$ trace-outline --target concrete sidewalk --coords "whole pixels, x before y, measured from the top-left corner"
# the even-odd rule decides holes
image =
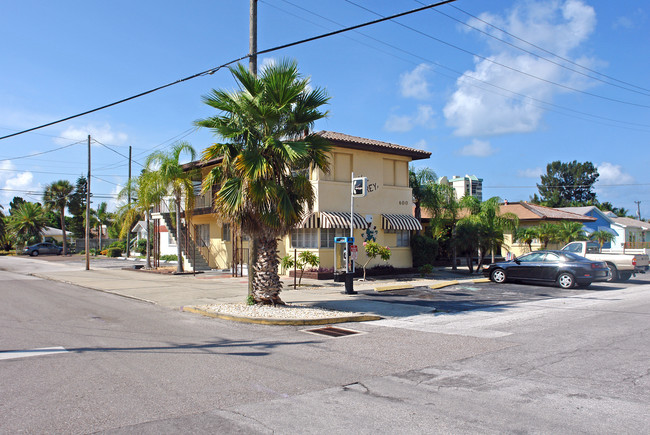
[[[141,270],[98,267],[100,262],[91,265],[91,270],[85,270],[85,267],[67,263],[54,263],[26,258],[14,258],[12,262],[19,261],[29,269],[29,275],[102,291],[152,303],[174,309],[212,304],[243,303],[247,299],[247,277],[235,277],[216,271],[198,274],[179,275],[154,273]],[[485,281],[480,277],[475,277],[441,268],[434,271],[433,277],[392,278],[388,279],[381,278],[364,282],[355,280],[354,289],[359,293],[355,295],[344,294],[344,284],[326,280],[303,279],[301,288],[293,289],[293,278],[283,277],[283,290],[280,297],[286,302],[333,310],[353,312],[383,317],[402,317],[432,312],[431,306],[408,303],[405,298],[383,295],[382,291],[419,287],[439,288],[464,282]],[[125,261],[125,268],[135,263]]]

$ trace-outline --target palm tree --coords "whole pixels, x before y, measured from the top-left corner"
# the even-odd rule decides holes
[[[219,159],[203,183],[204,189],[218,185],[215,201],[215,210],[225,221],[234,222],[255,241],[258,247],[255,259],[252,295],[257,304],[283,304],[279,296],[282,286],[278,273],[279,259],[277,253],[278,238],[288,233],[314,205],[314,189],[303,168],[318,168],[329,173],[329,152],[332,146],[323,137],[310,133],[314,123],[327,115],[319,109],[330,99],[322,88],[310,88],[308,79],[300,75],[295,62],[285,60],[265,68],[257,78],[241,65],[230,69],[239,85],[239,90],[234,92],[215,90],[203,99],[205,103],[220,111],[219,115],[197,121],[197,125],[208,128],[228,142],[214,144],[203,152],[203,161]]]
[[[559,226],[556,224],[546,222],[537,226],[537,239],[543,244],[543,248],[547,249],[548,244],[551,242],[556,242],[558,239],[558,232]]]
[[[504,230],[510,230],[514,231],[517,228],[519,221],[517,216],[511,212],[500,214],[500,205],[501,199],[498,197],[493,197],[485,201],[480,204],[480,210],[477,216],[477,220],[480,225],[480,235],[481,243],[484,249],[481,250],[481,257],[479,263],[479,268],[488,249],[490,250],[492,264],[494,261],[495,251],[499,250],[504,243]]]
[[[46,186],[43,195],[43,200],[46,207],[55,210],[59,213],[61,227],[63,238],[63,255],[67,255],[67,240],[65,220],[65,210],[69,203],[75,187],[67,180],[59,180]]]
[[[103,250],[102,249],[103,224],[108,223],[110,220],[110,214],[107,210],[107,202],[101,202],[95,211],[95,215],[98,222],[97,228],[98,232],[99,241],[98,246],[99,251]]]
[[[600,230],[592,232],[589,236],[589,238],[598,242],[600,246],[601,250],[604,244],[613,241],[616,237],[611,233],[607,231],[601,230]]]
[[[528,246],[529,252],[532,252],[532,243],[538,236],[538,231],[537,227],[527,227],[523,228],[520,228],[516,230],[514,234],[513,241],[519,241],[524,243]]]
[[[185,216],[188,226],[191,213],[194,206],[194,186],[192,182],[193,173],[184,171],[180,161],[182,155],[188,154],[191,160],[195,159],[196,153],[193,147],[185,142],[180,142],[173,145],[168,153],[162,152],[156,152],[148,156],[145,166],[149,172],[153,173],[154,177],[150,180],[145,180],[145,186],[156,184],[155,195],[144,195],[157,197],[160,188],[165,191],[173,197],[176,210],[176,233],[178,262],[177,267],[177,273],[183,273],[183,268],[182,245],[180,241],[181,229],[181,214],[182,210],[181,205],[184,201]]]
[[[583,223],[568,221],[563,221],[558,227],[558,231],[557,236],[558,240],[565,244],[569,243],[576,240],[584,240],[585,236],[583,227]]]
[[[13,212],[9,219],[8,229],[16,237],[16,247],[17,253],[19,244],[25,244],[38,241],[42,236],[42,234],[47,224],[47,220],[45,211],[39,203],[24,202]]]
[[[423,204],[430,203],[434,200],[432,197],[434,194],[433,186],[437,178],[437,176],[434,171],[429,168],[421,168],[416,172],[409,168],[409,185],[412,190],[412,196],[415,207],[414,212],[416,218],[421,224],[421,208]]]
[[[129,184],[118,194],[118,198],[122,200],[128,198],[129,190],[136,202],[132,202],[130,207],[125,207],[123,211],[124,221],[128,222],[128,226],[123,226],[121,232],[120,237],[124,237],[136,221],[144,214],[147,229],[146,250],[146,268],[151,270],[151,211],[152,207],[161,202],[167,192],[158,173],[144,170],[137,179],[131,179]]]

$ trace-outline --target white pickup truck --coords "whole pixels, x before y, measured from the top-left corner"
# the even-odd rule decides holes
[[[609,253],[601,253],[600,246],[597,242],[585,241],[576,241],[568,244],[562,248],[562,250],[572,252],[592,260],[599,261],[603,261],[607,263],[611,272],[611,281],[626,281],[633,275],[637,273],[645,273],[649,268],[649,258],[647,254]]]

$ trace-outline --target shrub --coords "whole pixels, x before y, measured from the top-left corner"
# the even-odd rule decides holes
[[[366,268],[370,261],[378,256],[384,261],[389,260],[391,256],[391,252],[389,246],[382,246],[375,242],[371,241],[367,241],[363,243],[365,252],[369,259],[362,265],[363,271],[363,279],[365,282],[366,276]],[[377,269],[377,266],[373,268],[373,269]]]
[[[419,235],[414,235],[411,240],[413,267],[418,267],[433,263],[436,259],[438,251],[438,242],[430,237]]]
[[[419,267],[419,272],[422,277],[432,274],[433,270],[433,266],[430,264],[426,264]]]
[[[121,249],[118,247],[112,247],[107,249],[107,256],[113,258],[120,257],[122,254],[122,249]]]
[[[106,256],[108,251],[108,249],[105,249],[101,251],[100,254],[101,255]]]
[[[135,249],[136,252],[142,255],[146,255],[146,239],[140,239],[137,244],[136,248]]]
[[[115,241],[108,247],[111,248],[120,248],[121,251],[125,251],[126,249],[126,242],[124,241]]]
[[[160,260],[165,261],[177,261],[178,259],[177,255],[173,254],[168,254],[166,255],[162,255],[160,256]]]

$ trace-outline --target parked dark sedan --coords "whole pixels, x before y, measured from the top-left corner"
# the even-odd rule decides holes
[[[502,283],[506,281],[531,281],[555,283],[561,287],[567,289],[575,287],[586,287],[595,281],[605,281],[610,276],[609,268],[605,262],[593,261],[573,253],[564,251],[536,251],[521,256],[512,260],[483,266],[483,275],[498,283]]]
[[[23,254],[34,256],[37,256],[43,254],[50,254],[61,255],[63,248],[52,243],[48,242],[39,243],[23,248]]]

